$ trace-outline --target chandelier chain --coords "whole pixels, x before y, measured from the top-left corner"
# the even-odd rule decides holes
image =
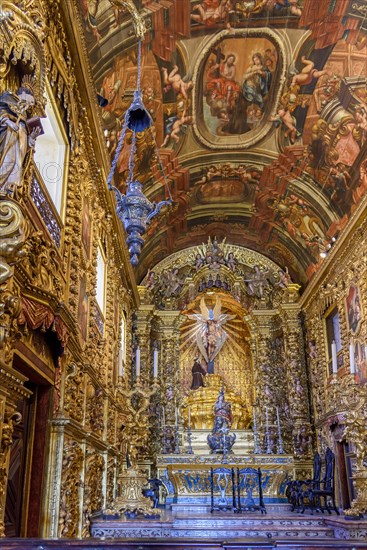
[[[127,128],[129,118],[128,115],[128,111],[125,115],[124,121],[122,127],[120,136],[114,157],[111,166],[107,181],[108,188],[110,189],[114,186],[112,186],[112,181],[113,177],[117,164],[123,145]]]

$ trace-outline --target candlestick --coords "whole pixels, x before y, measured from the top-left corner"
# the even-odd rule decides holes
[[[260,454],[261,452],[260,448],[259,447],[258,435],[256,418],[255,409],[255,407],[253,407],[253,422],[254,442],[254,454]]]
[[[179,443],[179,435],[178,424],[178,420],[176,416],[175,433],[175,445],[174,454],[180,454]],[[176,410],[177,412],[177,409]]]
[[[278,449],[277,450],[278,454],[284,454],[282,437],[281,433],[281,429],[279,413],[279,408],[277,405],[276,409],[277,417],[278,438],[278,446],[277,444]]]
[[[331,345],[332,357],[332,372],[333,374],[337,374],[338,369],[337,364],[337,355],[336,344],[334,340]]]
[[[158,374],[158,349],[156,348],[154,348],[153,357],[153,377],[156,378],[157,378]]]
[[[162,422],[164,429],[165,427],[165,409],[163,405],[162,410]]]
[[[355,358],[354,354],[355,348],[354,344],[351,340],[349,348],[350,358],[350,374],[355,374]]]
[[[165,412],[165,409],[163,405],[162,407],[162,416],[161,414],[162,422],[162,434],[163,438],[162,447],[162,454],[166,454],[167,453],[166,434]]]
[[[226,444],[226,433],[224,430],[223,435],[223,454],[222,463],[228,463],[227,451]]]
[[[188,447],[187,454],[194,454],[193,452],[192,445],[192,441],[191,422],[191,416],[190,407],[188,407],[188,428],[187,433],[188,443]]]
[[[138,378],[140,375],[140,349],[139,345],[136,349],[136,377]]]
[[[267,448],[266,450],[266,454],[272,454],[272,450],[271,447],[269,430],[268,415],[268,407],[265,408],[266,418],[266,427],[265,425],[266,431],[265,431]]]

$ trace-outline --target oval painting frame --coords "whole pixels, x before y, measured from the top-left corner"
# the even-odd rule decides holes
[[[194,87],[193,102],[194,121],[193,126],[195,135],[203,145],[211,149],[246,149],[263,139],[274,127],[272,120],[276,113],[286,76],[285,49],[277,33],[266,28],[258,29],[235,29],[231,31],[225,30],[217,34],[206,44],[195,66],[193,78]],[[211,89],[207,89],[209,80],[207,75],[211,69],[215,70],[215,64],[225,63],[231,55],[228,51],[224,54],[228,44],[234,45],[235,41],[239,41],[237,51],[233,51],[233,57],[238,60],[240,46],[242,41],[251,47],[247,49],[247,61],[253,59],[261,49],[260,47],[253,49],[257,42],[263,46],[270,43],[276,53],[275,67],[271,75],[272,81],[267,91],[266,106],[262,113],[262,118],[251,128],[241,133],[222,132],[222,128],[227,124],[228,115],[221,110],[219,101],[214,105],[216,99],[232,93],[235,85],[237,97],[247,95],[247,108],[251,109],[251,104],[248,98],[254,98],[253,107],[259,111],[262,99],[261,93],[261,86],[266,87],[266,79],[262,77],[262,82],[257,84],[258,90],[251,88],[250,76],[243,82],[242,74],[240,83],[234,78],[210,78]],[[207,122],[209,118],[213,121],[217,117],[219,121],[218,126],[221,132],[219,135],[209,128]],[[236,68],[226,67],[230,77]],[[252,72],[249,65],[246,70],[248,75]],[[238,122],[238,115],[233,118]],[[247,89],[244,93],[245,81]],[[210,114],[207,113],[209,104]],[[208,82],[203,83],[206,77]],[[247,110],[246,121],[248,116]]]

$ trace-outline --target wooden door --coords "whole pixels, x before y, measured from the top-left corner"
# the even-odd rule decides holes
[[[5,514],[5,535],[8,537],[18,537],[21,535],[22,517],[22,508],[24,492],[27,450],[29,438],[29,425],[31,417],[32,398],[28,399],[25,398],[17,403],[17,411],[21,413],[22,419],[20,423],[14,426],[13,437],[13,442],[10,451],[10,457],[8,478],[7,491]]]

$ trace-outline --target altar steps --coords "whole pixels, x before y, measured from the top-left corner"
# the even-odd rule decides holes
[[[297,515],[291,516],[286,518],[275,514],[246,513],[238,515],[227,513],[224,517],[223,513],[215,512],[203,517],[193,517],[189,515],[184,515],[178,514],[175,518],[171,532],[171,536],[176,537],[186,537],[191,538],[198,537],[208,537],[209,532],[212,538],[245,538],[258,537],[274,539],[291,537],[304,538],[308,539],[321,537],[326,538],[335,536],[332,527],[326,526],[323,517],[312,516],[304,517]]]
[[[366,540],[367,528],[367,521],[352,522],[338,516],[301,514],[292,513],[282,514],[274,512],[263,515],[257,512],[249,512],[238,515],[231,512],[215,512],[211,514],[188,514],[180,513],[174,516],[169,513],[165,512],[159,520],[103,520],[95,518],[92,524],[91,530],[92,536],[117,539],[138,539],[142,544],[146,545],[146,540],[154,538],[169,539],[174,543],[178,540],[196,540],[200,549],[200,544],[208,539],[219,542],[227,541],[231,544],[236,540],[245,540],[249,541],[246,548],[252,548],[251,541],[276,541],[277,548],[282,548],[279,544],[282,540],[283,547],[289,549],[293,547],[287,541],[301,541],[303,545],[307,540],[311,549],[311,541],[317,549],[320,541],[330,541],[331,545],[324,548],[332,548],[350,548],[354,546],[344,541],[345,547],[338,545],[341,539]]]
[[[257,539],[253,538],[226,541],[181,539],[177,540],[147,539],[143,540],[128,540],[124,541],[112,539],[107,540],[93,539],[78,540],[74,539],[55,540],[43,539],[0,539],[0,547],[4,550],[98,550],[106,549],[117,550],[232,550],[367,550],[367,544],[363,542],[331,539],[319,539],[314,541],[289,539],[276,541],[272,540]]]

